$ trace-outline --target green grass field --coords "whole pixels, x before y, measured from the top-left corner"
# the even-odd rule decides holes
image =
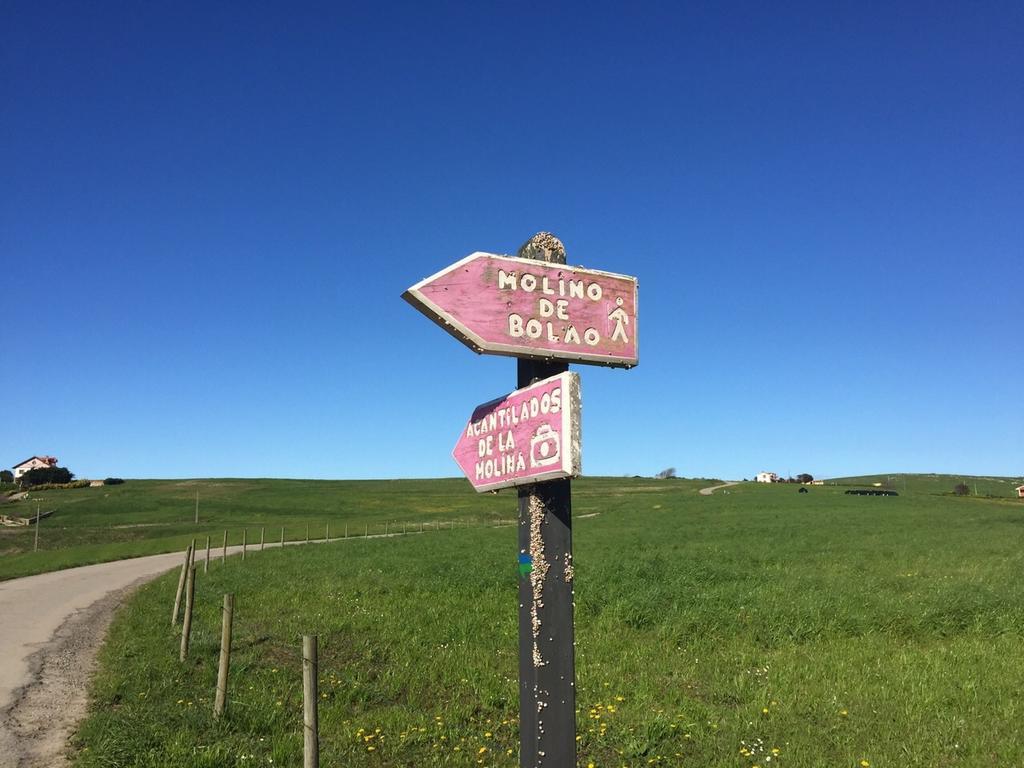
[[[268,540],[278,541],[282,525],[288,540],[304,539],[307,524],[313,537],[323,537],[329,524],[332,538],[343,534],[347,525],[351,535],[383,532],[386,525],[412,525],[457,520],[475,524],[515,516],[496,496],[475,494],[464,480],[355,481],[227,480],[133,480],[122,485],[40,492],[23,501],[0,505],[0,513],[31,518],[38,502],[41,509],[56,512],[40,524],[40,551],[33,553],[34,531],[30,528],[0,528],[0,580],[79,565],[184,549],[193,537],[221,542],[226,529],[231,543],[241,543],[243,526],[248,529],[248,542],[258,541],[263,526]],[[196,492],[199,496],[199,525],[194,524]]]
[[[844,485],[815,487],[799,495],[796,486],[743,484],[703,498],[690,481],[588,479],[574,483],[579,754],[581,766],[760,766],[1007,766],[1024,764],[1017,726],[1024,712],[1024,548],[1024,502],[946,495],[960,478],[920,478],[895,497],[846,497]],[[192,657],[184,666],[177,662],[178,637],[167,624],[177,578],[172,573],[144,587],[119,615],[101,657],[92,710],[75,738],[75,766],[301,766],[301,634],[320,635],[321,764],[343,766],[517,766],[516,529],[482,526],[388,539],[355,540],[270,551],[215,567],[198,581]],[[395,487],[381,508],[397,515],[509,517],[515,503],[511,494],[478,498],[445,481]],[[211,720],[222,596],[236,593],[235,643],[228,716],[218,724]],[[421,494],[433,487],[435,508],[423,509]]]

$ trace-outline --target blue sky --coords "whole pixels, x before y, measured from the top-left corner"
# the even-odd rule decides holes
[[[538,229],[560,235],[574,264],[639,276],[642,362],[630,372],[580,365],[584,403],[584,471],[588,474],[651,474],[671,465],[687,476],[750,477],[759,470],[820,475],[914,471],[1017,475],[1024,472],[1024,8],[1019,3],[951,4],[325,4],[19,3],[0,8],[0,311],[7,347],[0,385],[0,465],[51,452],[80,476],[431,477],[458,474],[449,452],[472,407],[514,387],[514,360],[474,355],[398,298],[415,281],[476,250],[510,253]]]

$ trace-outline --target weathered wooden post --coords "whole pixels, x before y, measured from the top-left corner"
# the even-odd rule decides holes
[[[580,473],[580,384],[578,375],[567,371],[569,361],[627,368],[637,364],[637,281],[628,276],[566,266],[564,245],[550,233],[539,233],[522,245],[516,258],[476,252],[408,289],[402,297],[476,352],[518,357],[516,391],[478,407],[463,430],[453,455],[477,492],[519,486],[519,547],[520,765],[524,768],[568,768],[576,764],[571,479]]]
[[[306,530],[305,543],[309,544],[309,532],[310,528],[308,522],[306,525]]]
[[[260,547],[260,551],[265,551],[265,526],[261,528]]]
[[[344,538],[348,539],[348,525],[346,522],[344,532]]]
[[[186,548],[184,560],[181,570],[172,611],[171,623],[172,627],[177,625],[180,610],[182,597],[191,561],[191,545]]]
[[[304,759],[303,768],[319,768],[318,719],[318,677],[317,636],[304,635],[303,640],[303,696],[304,742]]]
[[[230,660],[234,599],[233,594],[225,594],[223,600],[222,630],[214,711],[215,718],[221,717],[225,711]]]
[[[206,547],[204,565],[204,573],[208,572],[210,560],[211,550],[211,537],[207,534],[206,541]]]
[[[247,527],[243,527],[242,545],[241,558],[243,562],[246,559],[247,547]]]
[[[229,531],[225,530],[223,536],[222,560],[222,564],[226,564],[226,560],[228,545],[228,532]]]
[[[184,662],[188,656],[194,599],[196,566],[190,565],[186,585],[186,594],[185,607],[179,657],[179,662]]]
[[[283,547],[285,543],[285,531],[284,526],[281,527],[280,536],[280,545],[283,549]]]

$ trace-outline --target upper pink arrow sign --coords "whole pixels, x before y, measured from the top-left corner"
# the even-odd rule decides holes
[[[554,359],[630,368],[638,363],[637,324],[637,281],[635,277],[533,260],[476,252],[408,289],[402,297],[476,352],[540,359]]]
[[[479,492],[575,476],[580,473],[581,457],[579,374],[565,371],[477,407],[462,432],[453,452],[453,456],[475,489]]]

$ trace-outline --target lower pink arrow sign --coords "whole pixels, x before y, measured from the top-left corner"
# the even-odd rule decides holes
[[[566,372],[543,380],[477,407],[463,431],[453,451],[453,456],[475,489],[479,492],[575,476],[581,472],[580,386],[578,373]]]

